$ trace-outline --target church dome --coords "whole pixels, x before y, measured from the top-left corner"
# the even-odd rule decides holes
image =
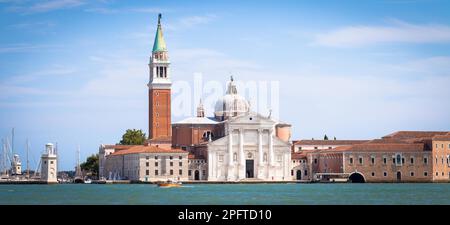
[[[230,82],[229,82],[227,91],[225,95],[216,102],[214,116],[215,114],[216,119],[224,120],[232,117],[242,115],[248,112],[250,107],[249,103],[244,97],[237,94],[237,89],[232,77]]]

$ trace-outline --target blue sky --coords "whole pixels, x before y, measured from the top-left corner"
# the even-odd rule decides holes
[[[14,126],[16,132],[15,147],[24,160],[26,137],[30,140],[32,153],[31,168],[35,167],[38,156],[47,142],[58,142],[62,170],[75,167],[77,145],[81,145],[81,158],[97,152],[100,143],[116,143],[127,128],[138,128],[147,132],[147,103],[148,61],[154,38],[158,12],[163,14],[163,29],[171,60],[173,80],[192,82],[194,72],[201,72],[205,80],[227,81],[231,72],[239,80],[279,80],[280,89],[279,118],[293,125],[293,139],[320,138],[325,134],[342,139],[376,138],[398,130],[449,130],[450,94],[450,1],[395,0],[365,1],[155,1],[66,0],[56,1],[0,0],[0,137],[6,138]],[[184,117],[173,117],[174,122]]]

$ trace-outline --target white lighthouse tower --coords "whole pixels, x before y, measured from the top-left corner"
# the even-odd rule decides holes
[[[41,157],[41,181],[43,181],[49,183],[57,183],[57,156],[56,152],[52,143],[48,143],[47,145],[46,143],[46,149],[44,153]]]

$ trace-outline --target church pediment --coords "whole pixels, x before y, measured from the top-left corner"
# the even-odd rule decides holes
[[[245,115],[231,118],[229,121],[230,124],[234,124],[235,123],[240,124],[238,123],[253,124],[265,124],[269,125],[269,124],[273,125],[277,123],[276,121],[272,119],[253,112],[250,113]]]
[[[225,136],[216,140],[213,141],[207,144],[209,146],[222,146],[227,144],[228,142],[227,140],[228,136],[229,135]]]

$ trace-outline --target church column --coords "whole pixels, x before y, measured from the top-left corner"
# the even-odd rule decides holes
[[[244,145],[244,131],[241,127],[241,129],[239,129],[239,165],[240,163],[238,174],[239,179],[243,179],[246,178],[245,167],[245,162]]]
[[[269,144],[268,142],[269,146],[269,165],[272,166],[273,166],[274,160],[273,143],[273,129],[270,129],[269,132]]]
[[[244,166],[245,164],[244,146],[244,139],[243,134],[244,132],[242,128],[240,129],[239,130],[239,144],[241,145],[239,145],[240,165]]]
[[[232,136],[233,134],[233,130],[231,129],[229,130],[228,139],[228,158],[229,160],[228,165],[227,176],[227,180],[231,181],[232,180],[233,180],[235,176],[234,175],[234,166],[233,168],[234,160],[234,155],[232,150],[233,144],[233,140]]]
[[[258,162],[259,166],[262,166],[263,164],[263,151],[262,134],[262,129],[258,129]]]
[[[232,139],[233,131],[231,130],[229,131],[228,140],[228,153],[229,159],[228,157],[229,161],[229,166],[232,166],[233,165],[233,161],[234,159],[232,150],[233,144],[233,137]]]

